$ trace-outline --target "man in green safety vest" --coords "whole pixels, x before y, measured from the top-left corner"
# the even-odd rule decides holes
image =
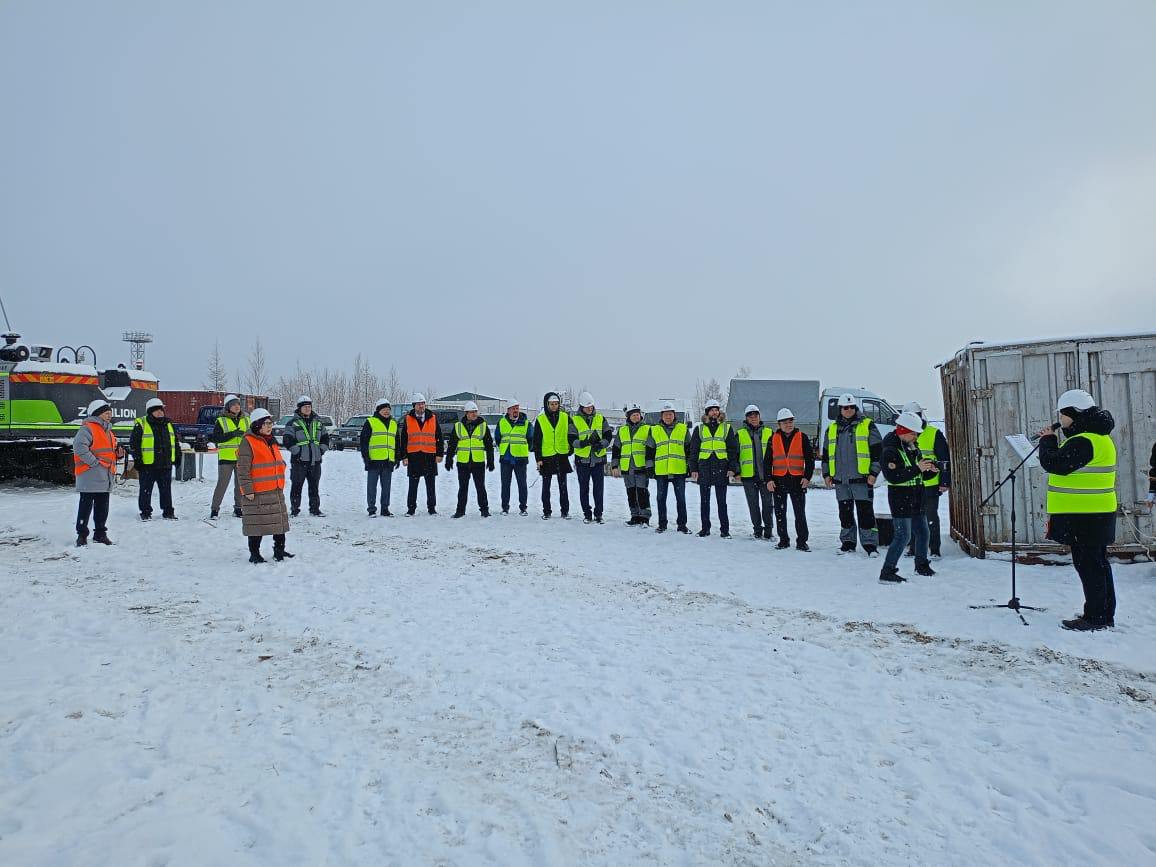
[[[385,517],[394,517],[390,510],[392,475],[400,464],[398,459],[399,427],[397,420],[392,417],[391,402],[384,397],[376,402],[373,415],[369,416],[363,424],[359,438],[359,447],[367,477],[367,512],[370,518],[378,514],[378,494],[380,488],[380,516]]]
[[[249,426],[248,416],[242,412],[242,406],[239,397],[233,393],[225,396],[223,413],[216,418],[210,439],[216,445],[217,461],[217,480],[212,497],[210,519],[217,519],[226,492],[231,484],[234,494],[234,517],[242,517],[241,506],[241,494],[235,472],[237,460],[237,449]]]
[[[456,461],[458,465],[458,483],[457,506],[452,518],[464,518],[470,481],[474,484],[480,514],[484,519],[490,516],[484,472],[494,470],[494,444],[488,424],[479,414],[478,405],[473,401],[467,401],[463,407],[464,418],[456,423],[451,430],[446,451],[445,467],[448,473]]]
[[[612,436],[612,431],[602,414],[596,411],[592,394],[584,391],[579,396],[579,411],[571,416],[571,446],[574,454],[580,501],[584,516],[584,523],[603,523],[605,467],[608,449]],[[593,487],[593,505],[591,505],[590,491]]]
[[[1096,406],[1094,399],[1086,390],[1068,390],[1060,396],[1057,406],[1066,441],[1060,446],[1054,430],[1049,427],[1040,431],[1039,459],[1041,467],[1048,473],[1046,503],[1049,516],[1048,539],[1071,547],[1072,560],[1081,580],[1085,599],[1083,611],[1072,619],[1061,621],[1065,630],[1088,631],[1113,627],[1116,607],[1113,575],[1106,548],[1114,542],[1118,507],[1116,488],[1117,455],[1115,444],[1110,435],[1115,425],[1111,413]]]
[[[649,439],[649,426],[643,422],[643,414],[640,406],[636,402],[626,408],[626,423],[618,427],[613,440],[611,456],[613,477],[623,479],[631,518],[625,523],[629,526],[649,526],[651,511],[648,485],[649,479],[648,470],[652,468],[647,456],[647,443]]]
[[[563,519],[569,519],[569,502],[566,475],[571,472],[569,457],[571,452],[570,439],[570,415],[562,410],[559,395],[555,392],[548,392],[543,399],[543,410],[537,417],[533,432],[533,449],[542,483],[542,494],[543,520],[549,519],[552,513],[550,489],[552,478],[557,477],[558,481],[560,512]]]
[[[141,520],[150,520],[152,515],[152,491],[155,484],[158,489],[163,518],[176,521],[171,489],[173,471],[179,464],[181,449],[173,426],[166,416],[163,402],[157,398],[151,398],[146,405],[146,417],[137,419],[130,434],[129,449],[137,466],[138,478],[138,504]]]
[[[698,537],[709,537],[711,532],[710,512],[712,491],[716,499],[719,522],[720,538],[730,539],[727,499],[729,481],[734,478],[739,469],[739,448],[737,435],[723,416],[720,401],[712,399],[705,404],[702,423],[696,427],[691,436],[688,459],[691,479],[698,483],[700,498],[700,518],[701,526]]]
[[[928,525],[930,559],[937,560],[941,558],[941,528],[939,516],[939,507],[941,496],[949,490],[951,482],[951,472],[949,447],[943,431],[927,422],[924,408],[916,401],[904,405],[902,411],[916,413],[925,424],[918,437],[917,441],[922,457],[937,464],[938,472],[924,479],[923,503]],[[914,556],[914,538],[908,547],[907,556]]]
[[[854,395],[844,392],[837,401],[839,417],[829,425],[823,438],[820,461],[826,486],[835,488],[841,526],[839,554],[847,554],[856,551],[856,533],[868,557],[878,557],[878,533],[873,506],[874,485],[879,474],[882,439],[874,422],[862,415]]]
[[[312,400],[308,395],[301,395],[298,399],[294,416],[285,428],[282,444],[291,453],[290,470],[290,504],[292,516],[299,516],[303,486],[308,482],[308,502],[310,515],[322,517],[319,488],[323,455],[328,449],[329,434],[313,411]]]
[[[656,480],[656,494],[658,509],[658,525],[655,532],[662,533],[667,530],[667,492],[673,486],[676,503],[676,528],[679,533],[688,533],[685,488],[688,466],[687,456],[690,439],[689,423],[677,421],[675,406],[670,401],[663,403],[659,423],[650,425],[647,452]]]
[[[499,420],[494,438],[499,455],[501,486],[501,514],[509,515],[512,480],[516,477],[519,496],[519,514],[525,517],[528,513],[528,494],[527,473],[530,451],[530,422],[520,408],[520,402],[515,398],[508,404],[506,412]]]
[[[746,407],[744,413],[744,423],[737,431],[739,454],[739,475],[742,483],[752,525],[752,534],[755,539],[771,539],[774,534],[775,517],[774,506],[774,496],[767,484],[771,477],[772,465],[772,430],[762,422],[760,408],[752,403]]]

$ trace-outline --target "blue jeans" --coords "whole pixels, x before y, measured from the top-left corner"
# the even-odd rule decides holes
[[[579,496],[582,510],[585,517],[602,518],[604,503],[604,464],[587,465],[576,459],[575,466],[579,488]],[[590,495],[591,482],[593,489],[593,512],[591,508]]]
[[[668,488],[673,487],[675,492],[677,525],[680,528],[687,526],[687,512],[685,494],[686,476],[658,476],[656,493],[658,516],[658,526],[664,529],[667,525],[667,496]]]
[[[393,465],[380,466],[371,464],[367,472],[367,507],[372,508],[376,506],[377,493],[379,486],[381,491],[380,509],[383,514],[390,506]]]
[[[884,563],[884,568],[896,568],[906,546],[909,538],[914,531],[915,547],[915,556],[917,565],[928,563],[928,555],[929,531],[926,516],[922,513],[913,517],[892,517],[894,532],[893,538],[887,550]]]

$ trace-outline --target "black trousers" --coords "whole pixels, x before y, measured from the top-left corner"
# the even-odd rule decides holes
[[[516,477],[519,499],[519,507],[522,511],[526,510],[528,497],[527,472],[527,463],[510,464],[502,462],[500,466],[501,484],[501,507],[503,511],[508,511],[510,504],[512,479]]]
[[[701,529],[709,531],[711,527],[710,515],[711,511],[711,497],[713,492],[717,506],[720,533],[729,533],[729,516],[727,500],[727,493],[728,483],[725,477],[721,480],[713,483],[703,483],[701,474],[698,482],[700,498],[700,517]]]
[[[853,549],[855,545],[855,539],[856,519],[858,523],[859,541],[866,547],[872,543],[865,540],[872,537],[878,538],[875,515],[872,500],[839,500],[838,505],[840,521],[842,530],[841,537],[842,544],[850,544]]]
[[[484,515],[489,515],[488,495],[486,489],[485,476],[486,468],[483,462],[470,462],[464,464],[460,462],[457,466],[458,481],[457,504],[456,513],[463,514],[467,503],[470,480],[472,479],[475,489],[480,512]]]
[[[551,497],[550,492],[552,479],[556,477],[558,481],[559,501],[561,516],[567,516],[569,512],[569,498],[566,474],[551,474],[541,476],[542,488],[542,499],[543,515],[551,515]]]
[[[747,502],[754,534],[769,538],[774,529],[774,501],[773,494],[766,489],[766,481],[754,478],[743,480],[743,487]]]
[[[154,484],[157,488],[161,508],[164,515],[174,515],[174,509],[171,490],[173,470],[171,466],[160,468],[152,466],[138,465],[138,507],[141,515],[152,515],[152,495]]]
[[[941,495],[937,486],[933,487],[925,487],[923,494],[923,505],[929,531],[929,555],[941,555],[941,531],[939,513],[939,503]],[[908,546],[908,553],[914,553],[914,540]]]
[[[808,542],[809,530],[806,515],[806,490],[802,488],[798,479],[784,480],[784,476],[776,480],[776,489],[773,494],[775,512],[778,528],[779,541],[790,542],[787,526],[787,507],[789,499],[793,511],[796,539],[797,543]]]
[[[303,488],[308,481],[308,503],[310,512],[316,512],[320,510],[320,497],[319,488],[322,466],[321,462],[307,463],[292,460],[290,468],[291,483],[290,492],[290,505],[292,510],[297,512],[300,508]]]
[[[1112,569],[1108,559],[1106,546],[1080,545],[1071,545],[1073,562],[1081,581],[1085,597],[1084,618],[1094,623],[1105,623],[1114,620],[1116,602]]]
[[[110,498],[110,493],[83,493],[79,493],[79,503],[76,524],[76,531],[78,536],[88,537],[89,533],[88,524],[91,514],[94,519],[94,528],[96,533],[101,534],[105,533],[107,529],[106,524],[109,512]]]
[[[407,510],[411,513],[416,512],[418,486],[423,478],[425,482],[427,509],[432,512],[436,509],[436,466],[434,470],[422,476],[408,476]]]
[[[247,539],[250,553],[259,554],[261,543],[263,537],[259,536],[249,536]],[[274,546],[274,551],[283,551],[285,548],[286,538],[286,534],[273,534]]]
[[[585,518],[599,518],[603,515],[604,507],[604,464],[587,465],[576,459],[575,467],[579,489],[580,504]],[[593,509],[590,500],[591,487],[593,491]]]
[[[648,487],[628,487],[626,491],[628,503],[632,518],[639,518],[648,521],[651,516],[651,506],[650,493]]]

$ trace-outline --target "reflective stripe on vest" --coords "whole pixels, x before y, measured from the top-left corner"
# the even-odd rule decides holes
[[[407,443],[406,447],[407,453],[417,453],[436,454],[436,435],[437,424],[436,417],[431,413],[426,413],[425,424],[420,423],[415,416],[407,414],[406,423]]]
[[[529,421],[524,419],[516,425],[510,421],[509,417],[504,415],[499,421],[499,429],[501,436],[499,451],[501,455],[511,454],[515,458],[529,457],[529,443],[528,439]]]
[[[927,460],[936,461],[936,456],[934,447],[938,430],[930,425],[926,425],[923,431],[919,434],[917,442],[921,452],[921,458]],[[937,472],[933,477],[923,480],[923,484],[927,487],[938,487],[941,475]]]
[[[915,477],[903,482],[892,482],[888,481],[888,487],[917,487],[922,486],[922,479],[921,475],[916,475]],[[901,445],[898,451],[905,468],[911,468],[915,466],[908,455],[906,448]]]
[[[559,412],[558,421],[556,426],[550,423],[545,413],[540,414],[537,419],[537,424],[542,432],[542,449],[541,454],[543,458],[551,457],[557,455],[568,455],[570,451],[568,435],[569,421],[569,415],[565,412]]]
[[[720,421],[713,435],[709,430],[707,422],[699,427],[700,437],[700,448],[697,460],[706,460],[713,457],[725,461],[727,457],[726,448],[726,441],[731,429],[729,423]]]
[[[620,445],[619,469],[624,472],[633,468],[637,470],[645,467],[646,459],[646,442],[649,436],[649,425],[640,424],[636,433],[632,435],[628,423],[618,428],[617,433]]]
[[[857,469],[860,476],[865,477],[869,475],[871,466],[869,442],[870,419],[862,418],[855,427],[854,440],[856,448],[857,464]],[[828,453],[828,476],[835,477],[837,435],[838,431],[838,422],[832,422],[827,431]]]
[[[472,433],[466,428],[464,423],[460,421],[455,424],[455,432],[458,438],[456,459],[459,464],[467,464],[472,462],[485,463],[484,437],[487,430],[487,426],[483,419],[478,421]]]
[[[273,444],[267,443],[264,438],[248,433],[244,437],[249,441],[253,456],[250,475],[250,486],[248,490],[241,485],[242,494],[259,493],[283,489],[285,485],[285,465],[279,449]]]
[[[218,460],[237,461],[237,448],[244,434],[248,431],[249,421],[247,416],[240,414],[236,420],[227,415],[223,414],[217,418],[223,431],[231,436],[226,440],[218,444],[217,449]]]
[[[686,449],[687,427],[686,423],[676,423],[668,434],[663,426],[657,425],[651,426],[650,434],[655,443],[655,474],[663,476],[674,475],[683,475],[687,472]]]
[[[805,471],[805,463],[802,445],[803,435],[800,431],[796,429],[788,447],[784,443],[785,437],[782,431],[776,431],[772,438],[772,475],[777,477],[792,476],[803,476]]]
[[[1093,449],[1093,458],[1087,465],[1067,475],[1048,474],[1047,509],[1048,514],[1095,514],[1116,513],[1118,504],[1115,487],[1117,463],[1116,447],[1110,436],[1100,434],[1080,433],[1068,438],[1060,451],[1076,439],[1083,438],[1091,442]]]
[[[602,414],[596,412],[588,423],[586,417],[580,411],[570,418],[579,435],[579,442],[583,441],[581,437],[589,431],[593,431],[599,434],[599,443],[601,443],[601,435],[604,425],[604,420]],[[585,446],[574,447],[574,453],[576,457],[587,458],[591,456],[592,447],[588,442]],[[607,454],[607,448],[601,444],[594,452],[595,458],[602,458]]]
[[[84,423],[91,428],[92,442],[90,450],[100,465],[104,467],[110,472],[114,472],[116,464],[116,440],[112,433],[108,431],[99,422],[87,421]],[[93,468],[74,453],[74,474],[78,476]]]
[[[395,462],[396,454],[397,421],[393,419],[385,420],[378,415],[369,417],[368,422],[371,429],[371,435],[368,442],[368,456],[370,461],[386,461]]]
[[[744,426],[738,430],[740,473],[740,478],[751,478],[756,475],[755,466],[756,457],[755,456],[754,441],[751,436],[748,428]],[[765,424],[759,427],[759,437],[761,441],[764,457],[773,433]]]
[[[299,418],[293,420],[293,424],[297,426],[305,435],[305,444],[310,445],[317,445],[319,442],[319,429],[321,425],[320,420],[314,417],[309,419]]]
[[[151,424],[144,418],[138,418],[135,423],[142,430],[141,441],[141,463],[146,466],[152,465],[155,461],[155,439]],[[167,427],[170,440],[171,454],[171,462],[174,467],[177,463],[177,456],[178,450],[176,436],[172,424],[168,422]]]

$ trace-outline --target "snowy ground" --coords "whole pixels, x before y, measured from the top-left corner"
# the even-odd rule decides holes
[[[324,519],[298,519],[288,540],[293,562],[249,566],[236,520],[203,524],[211,482],[175,485],[180,523],[135,521],[135,486],[117,492],[109,528],[116,547],[71,547],[75,494],[63,489],[0,488],[0,863],[5,865],[486,864],[1152,864],[1156,860],[1156,576],[1150,564],[1117,567],[1120,627],[1109,633],[1073,634],[1057,628],[1081,603],[1071,567],[1021,567],[1023,602],[1045,607],[1025,629],[1010,611],[972,611],[967,604],[1008,599],[1008,563],[967,559],[951,544],[936,576],[895,587],[877,584],[879,561],[834,556],[837,522],[830,492],[810,497],[813,554],[751,541],[741,490],[731,490],[734,541],[663,535],[627,528],[622,484],[608,479],[608,526],[513,517],[449,519],[454,479],[441,477],[439,517],[366,519],[360,458],[347,452],[326,458]],[[697,488],[690,485],[692,525],[697,530]]]

